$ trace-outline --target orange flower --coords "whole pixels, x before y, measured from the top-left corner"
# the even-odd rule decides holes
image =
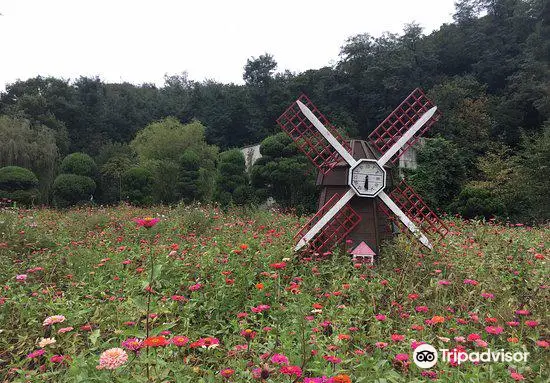
[[[507,339],[510,343],[518,343],[519,341],[520,340],[516,337],[511,337]]]
[[[245,250],[249,247],[248,246],[247,244],[241,244],[240,247],[240,249]]]
[[[264,288],[264,284],[262,283],[258,283],[255,285],[256,289],[261,290]]]
[[[162,347],[166,346],[170,343],[169,342],[165,337],[161,336],[157,336],[153,337],[150,337],[144,340],[142,344],[142,346],[147,347]]]
[[[445,318],[441,316],[434,316],[431,320],[433,324],[438,323],[443,323],[445,322]]]
[[[331,381],[331,382],[336,383],[351,383],[351,379],[348,375],[342,374],[343,375],[338,375],[332,378]]]

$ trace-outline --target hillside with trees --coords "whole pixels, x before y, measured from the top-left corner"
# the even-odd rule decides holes
[[[542,221],[550,219],[550,6],[546,0],[458,0],[453,22],[425,36],[420,25],[408,23],[401,34],[355,35],[344,41],[336,65],[300,73],[278,72],[276,59],[268,53],[248,59],[243,68],[244,85],[190,81],[184,73],[165,77],[164,86],[106,83],[98,78],[63,79],[48,77],[37,77],[8,84],[0,99],[0,197],[15,199],[20,184],[20,203],[46,203],[61,207],[81,203],[116,203],[123,201],[137,204],[217,201],[223,205],[258,202],[271,195],[283,206],[310,212],[315,206],[314,170],[281,135],[275,120],[301,93],[305,93],[346,137],[364,139],[415,87],[422,87],[443,113],[442,119],[433,127],[419,156],[419,167],[407,175],[413,185],[435,208],[469,217],[481,216],[526,221]],[[232,149],[261,142],[264,158],[246,175],[241,157]]]

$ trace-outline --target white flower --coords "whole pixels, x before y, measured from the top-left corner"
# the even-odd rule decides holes
[[[56,342],[55,338],[41,338],[41,339],[38,343],[39,347],[43,348],[49,345],[53,344],[57,343]]]

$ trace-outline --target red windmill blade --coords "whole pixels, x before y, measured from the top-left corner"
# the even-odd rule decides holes
[[[429,100],[420,88],[416,88],[368,137],[370,142],[381,154],[385,154],[390,147],[396,143],[421,116],[429,110],[434,107],[433,103]],[[417,142],[420,137],[440,118],[441,115],[438,110],[431,119],[417,132],[409,139],[396,156],[391,159],[393,164],[413,145]]]
[[[350,188],[340,197],[336,195],[327,202],[297,235],[298,242],[295,248],[296,252],[307,245],[315,251],[320,251],[343,240],[361,220],[360,215],[348,204],[353,197],[377,198],[385,204],[385,210],[392,212],[411,233],[427,247],[433,248],[424,232],[429,233],[422,224],[427,222],[440,233],[442,225],[436,216],[410,188],[399,189],[392,196],[385,193],[387,175],[384,166],[397,154],[407,149],[428,129],[438,117],[437,110],[425,96],[421,90],[417,89],[384,121],[376,134],[375,146],[381,150],[381,156],[377,159],[362,158],[357,160],[351,155],[351,148],[335,131],[328,121],[303,94],[277,121],[280,126],[297,144],[300,149],[323,174],[327,174],[342,160],[349,166],[347,184]]]

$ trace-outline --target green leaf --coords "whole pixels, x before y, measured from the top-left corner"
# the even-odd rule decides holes
[[[89,339],[92,345],[95,346],[100,335],[100,329],[96,329],[90,334]]]

